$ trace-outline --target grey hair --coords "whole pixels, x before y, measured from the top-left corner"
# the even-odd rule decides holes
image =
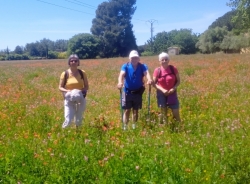
[[[70,65],[71,58],[72,60],[73,58],[77,60],[78,62],[78,67],[80,65],[80,61],[78,56],[76,55],[78,54],[73,54],[69,56],[68,61],[68,65]]]
[[[163,58],[169,60],[169,55],[167,53],[163,52],[160,54],[159,55],[159,60],[160,62]]]

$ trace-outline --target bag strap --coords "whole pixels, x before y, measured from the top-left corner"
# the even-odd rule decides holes
[[[67,80],[69,76],[68,70],[65,70],[64,77],[64,81],[63,86],[64,88],[67,82]]]

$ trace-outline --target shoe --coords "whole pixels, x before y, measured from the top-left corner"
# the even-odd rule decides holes
[[[135,129],[136,128],[136,124],[132,124],[132,129]]]
[[[127,130],[127,125],[125,124],[122,125],[122,130],[125,130],[123,131]]]

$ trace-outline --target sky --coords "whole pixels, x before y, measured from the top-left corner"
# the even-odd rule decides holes
[[[95,12],[99,4],[106,1],[102,0],[18,0],[0,0],[1,13],[0,18],[0,50],[6,49],[8,47],[11,51],[15,50],[16,46],[24,46],[28,43],[39,41],[45,38],[54,41],[61,39],[68,40],[78,33],[91,33],[90,30],[92,25],[92,21],[95,17]],[[158,33],[165,31],[168,32],[173,30],[190,29],[195,33],[202,33],[207,30],[210,25],[217,19],[226,13],[231,11],[231,7],[227,6],[227,3],[231,0],[137,0],[135,6],[137,7],[131,21],[133,25],[133,29],[136,40],[138,46],[146,43],[151,37],[151,27],[153,31],[152,35],[154,36]]]

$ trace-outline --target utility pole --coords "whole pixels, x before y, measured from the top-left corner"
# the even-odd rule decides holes
[[[152,19],[150,20],[146,21],[150,23],[150,24],[151,40],[150,38],[151,44],[151,52],[153,52],[153,34],[154,28],[153,27],[153,23],[157,21],[157,20]]]

